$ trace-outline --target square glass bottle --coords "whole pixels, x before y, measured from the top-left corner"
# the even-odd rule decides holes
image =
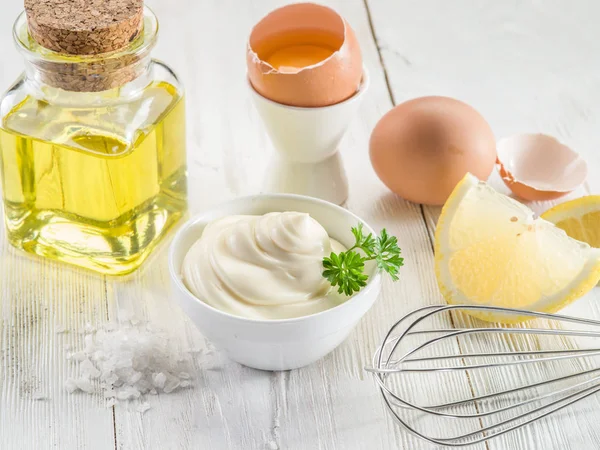
[[[182,86],[173,71],[162,62],[151,59],[150,52],[157,40],[158,24],[153,13],[138,0],[117,1],[118,10],[110,10],[114,2],[105,2],[105,10],[95,11],[85,2],[59,2],[53,11],[39,10],[53,2],[25,1],[26,10],[15,22],[14,40],[25,61],[25,72],[0,100],[0,172],[7,237],[12,245],[23,250],[111,275],[125,274],[137,269],[167,231],[183,214],[187,208],[185,133],[185,116]]]

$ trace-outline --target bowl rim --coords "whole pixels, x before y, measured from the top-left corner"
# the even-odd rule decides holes
[[[276,193],[266,193],[237,197],[214,205],[188,219],[177,231],[169,246],[168,259],[168,269],[171,280],[180,290],[202,307],[206,308],[217,314],[246,323],[263,324],[285,324],[302,322],[333,314],[337,311],[348,308],[365,298],[367,293],[381,286],[381,271],[375,266],[373,274],[369,276],[366,286],[346,301],[326,310],[303,316],[281,319],[263,319],[249,318],[229,313],[216,308],[201,300],[190,291],[183,281],[183,277],[175,270],[175,251],[184,234],[206,216],[218,209],[237,203],[243,204],[249,202],[271,198],[278,199],[290,199],[304,201],[310,203],[315,203],[348,215],[356,219],[357,223],[362,223],[368,232],[376,233],[369,224],[354,213],[340,206],[318,198],[298,194]]]

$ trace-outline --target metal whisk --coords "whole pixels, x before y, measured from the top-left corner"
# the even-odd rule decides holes
[[[485,441],[530,424],[600,391],[600,361],[593,357],[600,354],[599,341],[592,339],[600,337],[600,321],[500,307],[448,305],[424,307],[409,313],[393,325],[374,355],[372,365],[364,369],[374,374],[384,401],[394,420],[410,432],[434,444],[450,446],[465,446]],[[537,318],[536,322],[514,325],[483,324],[456,312],[466,312],[480,314],[500,314],[504,317],[516,316]],[[442,436],[444,427],[442,421],[450,421],[454,435]],[[501,386],[492,390],[490,384]],[[476,396],[475,391],[485,393]]]

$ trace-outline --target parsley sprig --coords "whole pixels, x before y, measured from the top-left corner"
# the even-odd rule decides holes
[[[338,286],[338,292],[349,296],[366,286],[368,275],[364,273],[365,262],[374,260],[379,269],[389,274],[394,282],[398,279],[399,268],[403,265],[403,259],[400,255],[401,251],[398,245],[396,236],[389,236],[384,228],[376,239],[370,232],[366,237],[363,232],[363,224],[351,229],[355,239],[355,244],[346,251],[336,254],[332,252],[329,257],[323,259],[324,270],[322,275],[334,286]],[[356,251],[361,250],[363,255]]]

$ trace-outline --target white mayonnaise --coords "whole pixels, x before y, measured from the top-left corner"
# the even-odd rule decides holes
[[[201,237],[190,249],[183,262],[182,273],[184,282],[189,290],[199,299],[220,310],[243,317],[263,319],[279,319],[305,316],[334,307],[347,299],[338,293],[322,275],[323,270],[322,259],[333,251],[337,253],[346,250],[340,243],[330,238],[324,228],[306,213],[292,212],[276,212],[258,216],[230,216],[215,221],[206,226]]]

